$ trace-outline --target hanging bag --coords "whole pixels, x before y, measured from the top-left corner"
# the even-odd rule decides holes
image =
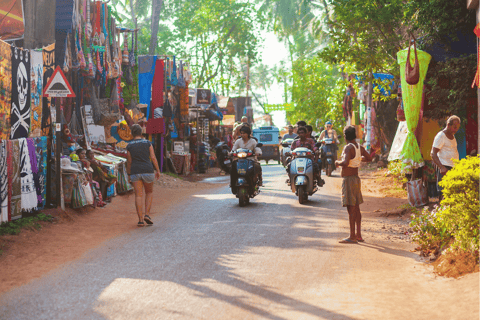
[[[422,206],[428,204],[428,200],[427,189],[423,183],[422,179],[415,179],[417,180],[407,181],[407,190],[408,200],[410,205],[416,207]]]
[[[120,112],[119,114],[118,108],[112,108],[112,103],[110,98],[98,99],[96,95],[95,89],[92,83],[90,88],[91,94],[91,101],[93,113],[93,120],[96,125],[107,126],[111,125],[117,121],[120,117]]]
[[[407,58],[405,72],[405,76],[406,82],[410,85],[416,85],[419,81],[420,76],[419,67],[419,63],[417,53],[416,45],[416,41],[412,34],[414,48],[415,56],[415,61],[413,67],[411,66],[410,61],[410,53],[411,47],[409,43]]]
[[[397,108],[396,113],[397,117],[397,121],[406,121],[404,110],[403,104],[403,100],[402,102],[401,100]]]

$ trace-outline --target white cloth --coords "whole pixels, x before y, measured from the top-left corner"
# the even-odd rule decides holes
[[[355,149],[355,158],[351,159],[350,160],[348,166],[348,167],[353,168],[357,168],[360,166],[361,160],[361,152],[360,145],[358,145],[358,149],[353,143],[350,143],[350,145],[353,145]]]
[[[447,166],[454,167],[453,159],[459,160],[459,154],[457,148],[457,142],[455,136],[452,141],[447,137],[443,131],[440,131],[435,137],[432,148],[436,148],[440,150],[437,154],[440,161],[442,165]]]
[[[251,138],[246,142],[244,142],[242,138],[236,140],[233,146],[232,151],[234,151],[240,148],[244,148],[250,150],[254,150],[256,155],[262,155],[262,153],[261,149],[256,147],[257,143],[255,139]]]
[[[20,139],[20,149],[21,153],[20,155],[21,159],[20,163],[21,175],[21,206],[22,210],[29,211],[36,208],[38,203],[37,198],[36,191],[34,183],[29,154],[27,141],[24,137]]]

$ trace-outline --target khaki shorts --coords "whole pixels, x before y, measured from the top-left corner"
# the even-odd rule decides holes
[[[363,199],[361,191],[361,179],[356,175],[354,176],[349,176],[343,177],[342,188],[342,203],[343,207],[359,205],[363,203]]]

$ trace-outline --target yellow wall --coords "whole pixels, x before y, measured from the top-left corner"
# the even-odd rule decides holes
[[[438,124],[436,121],[423,118],[422,129],[420,140],[420,149],[422,156],[424,160],[432,160],[430,154],[433,142],[434,139],[437,133],[443,129]]]

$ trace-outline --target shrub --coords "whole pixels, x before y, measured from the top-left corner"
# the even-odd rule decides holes
[[[8,234],[13,235],[19,234],[22,228],[32,228],[37,230],[41,229],[41,225],[37,222],[42,221],[51,222],[53,218],[49,215],[43,213],[39,213],[38,215],[31,217],[22,218],[17,220],[0,224],[0,235]]]
[[[399,160],[389,161],[387,168],[388,170],[385,175],[394,177],[398,182],[403,184],[407,182],[407,179],[402,171],[402,162]]]

